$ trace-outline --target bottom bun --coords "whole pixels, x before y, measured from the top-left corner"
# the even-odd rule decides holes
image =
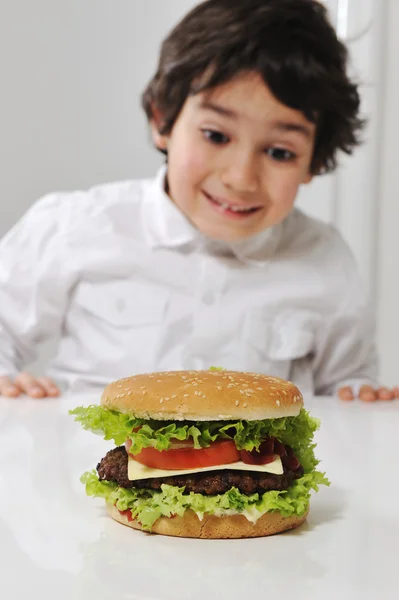
[[[218,517],[206,513],[201,521],[192,510],[187,510],[183,516],[174,516],[173,518],[161,517],[154,523],[151,533],[178,537],[212,539],[226,539],[259,537],[272,535],[299,527],[306,519],[308,511],[300,517],[296,516],[284,517],[279,512],[270,512],[263,514],[254,524],[242,515],[230,515]],[[127,517],[119,512],[114,505],[107,503],[107,510],[110,516],[121,524],[140,530],[143,529],[137,520],[129,521]]]

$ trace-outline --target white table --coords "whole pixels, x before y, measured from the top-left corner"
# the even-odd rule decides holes
[[[230,600],[284,599],[307,600],[386,600],[399,598],[399,505],[398,461],[399,401],[366,405],[359,402],[344,403],[332,398],[308,398],[305,404],[313,415],[322,418],[322,427],[317,435],[317,454],[332,483],[313,498],[310,515],[306,524],[296,531],[268,538],[240,540],[192,540],[144,534],[124,527],[107,517],[102,501],[86,497],[79,477],[83,471],[93,468],[113,445],[82,429],[68,414],[68,408],[97,402],[97,397],[75,397],[41,401],[24,398],[17,400],[0,399],[0,581],[1,597],[8,600],[35,598],[42,600],[100,600],[105,599],[178,600],[226,598]]]

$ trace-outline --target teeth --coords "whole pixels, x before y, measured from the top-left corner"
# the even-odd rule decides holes
[[[228,207],[234,212],[248,212],[252,209],[245,208],[235,207]]]
[[[252,209],[248,208],[231,206],[225,203],[218,202],[218,203],[224,211],[225,210],[230,210],[234,212],[248,212]]]
[[[224,210],[230,210],[233,212],[250,212],[252,209],[252,207],[249,208],[245,207],[232,206],[226,203],[221,202],[215,199],[212,199]]]

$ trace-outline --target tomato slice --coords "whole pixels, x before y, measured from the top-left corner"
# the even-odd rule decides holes
[[[240,454],[236,447],[234,442],[229,440],[215,441],[208,448],[195,449],[191,446],[176,449],[172,448],[164,451],[159,451],[154,448],[144,448],[139,454],[131,455],[136,461],[148,467],[167,470],[179,470],[208,467],[229,464],[240,460]],[[127,441],[126,446],[127,451],[129,451],[130,445]]]

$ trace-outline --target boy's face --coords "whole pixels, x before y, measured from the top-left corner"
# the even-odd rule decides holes
[[[170,134],[162,137],[153,126],[155,143],[168,150],[168,192],[171,198],[197,229],[211,238],[230,242],[243,239],[281,222],[291,211],[300,185],[311,180],[310,168],[315,138],[315,125],[309,122],[302,113],[288,107],[277,100],[258,74],[252,73],[240,76],[220,87],[188,97]]]

